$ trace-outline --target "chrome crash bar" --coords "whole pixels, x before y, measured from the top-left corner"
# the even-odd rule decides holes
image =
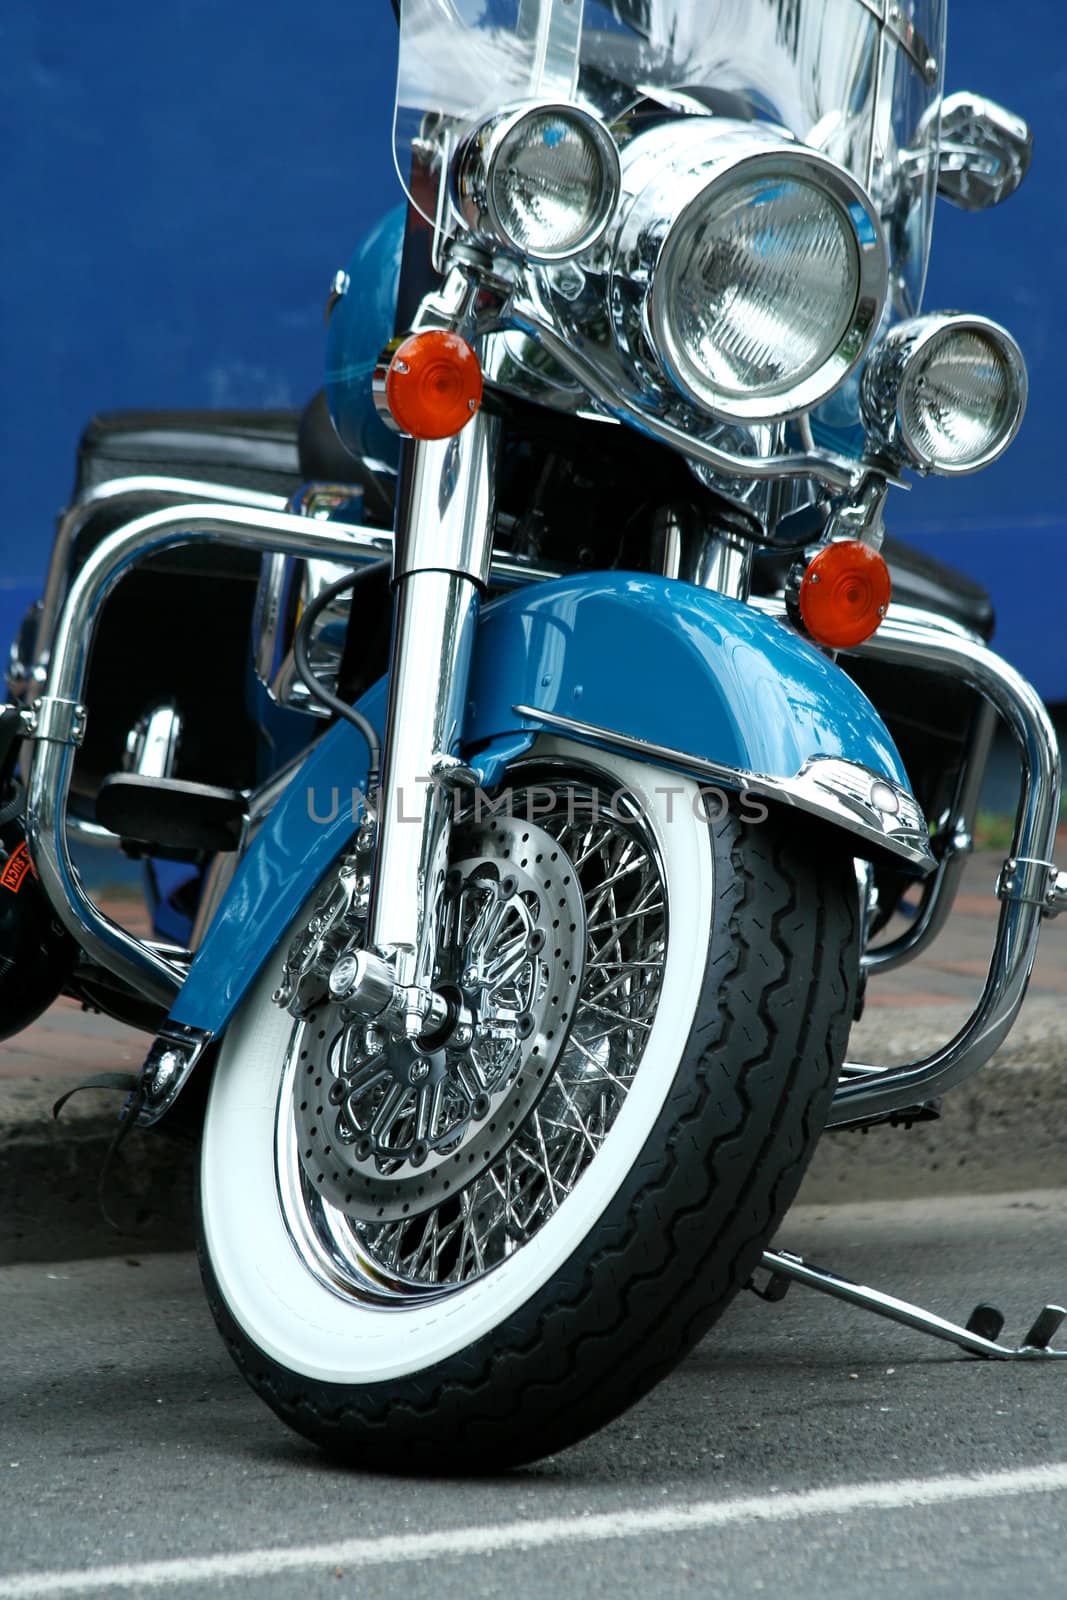
[[[67,591],[74,546],[81,532],[102,514],[126,522],[129,518],[170,506],[198,501],[240,506],[253,511],[282,512],[286,507],[285,497],[197,480],[154,475],[140,475],[109,480],[85,492],[59,517],[37,627],[34,676],[39,686],[45,678],[56,626]]]
[[[983,699],[979,704],[971,730],[955,795],[937,839],[938,870],[924,882],[921,898],[911,925],[905,932],[885,944],[865,951],[862,968],[868,973],[890,971],[910,961],[935,940],[948,920],[968,856],[974,848],[973,830],[998,718],[991,704]]]
[[[42,883],[59,916],[91,958],[169,1008],[182,984],[183,968],[111,921],[89,899],[72,864],[67,841],[67,803],[74,749],[81,738],[85,714],[82,704],[90,644],[100,609],[121,578],[137,563],[168,549],[195,543],[231,544],[259,552],[338,561],[355,567],[379,560],[392,549],[392,535],[379,530],[230,505],[209,506],[201,502],[174,506],[141,517],[106,537],[74,579],[55,630],[47,691],[34,708],[32,734],[38,742],[31,767],[26,830]],[[946,1046],[920,1061],[899,1068],[846,1063],[831,1115],[831,1125],[841,1126],[904,1110],[959,1083],[978,1069],[1002,1042],[1018,1013],[1034,961],[1042,918],[1067,906],[1067,875],[1057,875],[1051,861],[1060,797],[1060,757],[1054,731],[1037,693],[1015,670],[971,636],[937,618],[898,607],[860,652],[866,657],[945,673],[966,685],[1011,729],[1020,750],[1023,780],[1012,853],[997,889],[1003,904],[984,992],[968,1022]],[[558,575],[551,570],[496,556],[490,575],[495,587],[523,585]],[[938,918],[944,914],[956,882],[943,878],[935,902]],[[660,752],[682,768],[690,761],[685,752]],[[784,616],[783,603],[763,600],[760,609]],[[974,796],[957,796],[958,808],[964,812]]]
[[[910,619],[894,619],[893,613],[861,650],[865,658],[942,673],[971,689],[1011,731],[1020,752],[1022,782],[1011,853],[996,889],[1001,906],[992,954],[982,994],[968,1021],[944,1047],[908,1066],[884,1068],[846,1062],[834,1100],[829,1126],[841,1126],[905,1109],[952,1088],[979,1069],[1002,1043],[1019,1012],[1035,959],[1043,918],[1060,912],[1067,904],[1067,880],[1054,869],[1053,858],[1061,795],[1061,759],[1055,731],[1042,701],[1030,684],[1006,662],[968,634]],[[975,737],[986,741],[990,730],[980,721]],[[945,903],[932,903],[939,916]]]
[[[167,550],[193,544],[229,545],[254,551],[341,562],[356,567],[379,561],[393,551],[390,532],[240,506],[184,503],[143,515],[107,536],[91,554],[71,584],[52,638],[46,690],[30,712],[30,737],[37,741],[28,784],[26,826],[30,851],[45,891],[59,916],[87,956],[169,1009],[182,985],[184,969],[110,920],[88,897],[71,860],[68,841],[67,809],[74,750],[83,738],[86,712],[82,703],[93,632],[102,607],[122,577],[137,564]],[[555,575],[515,560],[496,558],[492,566],[492,583],[509,587]],[[120,491],[116,484],[112,502],[150,492],[140,486]],[[191,493],[208,486],[191,485]]]

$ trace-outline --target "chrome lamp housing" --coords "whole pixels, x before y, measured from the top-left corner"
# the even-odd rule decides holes
[[[1028,386],[1026,365],[1018,344],[1002,326],[982,316],[942,313],[923,316],[897,325],[885,336],[867,364],[861,392],[862,411],[871,444],[896,465],[907,465],[924,475],[960,476],[976,472],[1000,458],[1017,435],[1026,409]]]
[[[461,135],[449,164],[451,208],[487,263],[475,269],[490,287],[483,320],[485,377],[498,389],[574,415],[620,418],[682,452],[695,473],[765,526],[786,512],[775,484],[795,480],[797,506],[820,492],[815,485],[850,491],[862,478],[862,463],[820,449],[793,450],[784,425],[809,413],[857,372],[882,319],[889,288],[889,250],[877,208],[860,183],[835,159],[802,143],[779,125],[726,116],[647,98],[608,127],[588,111],[567,103],[526,103],[484,121]]]
[[[663,391],[665,383],[698,411],[727,423],[750,425],[778,422],[807,412],[834,392],[861,362],[879,325],[888,290],[888,250],[876,208],[857,181],[842,166],[772,125],[692,116],[671,120],[636,137],[623,151],[623,203],[612,233],[608,291],[612,327],[625,363],[639,387]]]
[[[521,258],[538,263],[562,262],[583,253],[598,241],[614,216],[619,198],[621,173],[618,149],[606,127],[595,115],[571,103],[538,102],[504,111],[472,130],[462,142],[452,166],[453,204],[474,236],[492,241]]]

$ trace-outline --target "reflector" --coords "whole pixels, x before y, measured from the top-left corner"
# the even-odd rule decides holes
[[[800,584],[799,605],[802,621],[813,640],[827,648],[840,649],[853,648],[871,636],[883,620],[891,597],[891,580],[886,562],[880,554],[858,541],[845,540],[831,543],[818,552],[809,565]]]
[[[411,336],[396,349],[386,376],[386,401],[398,429],[418,440],[445,439],[459,433],[480,407],[483,394],[483,378],[479,360],[470,345],[458,335],[440,330],[427,330]]]

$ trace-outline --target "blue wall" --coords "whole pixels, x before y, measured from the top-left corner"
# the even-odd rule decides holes
[[[390,160],[390,108],[396,37],[388,0],[226,6],[203,0],[168,6],[121,0],[6,0],[0,11],[5,94],[0,106],[0,170],[4,223],[0,302],[0,362],[6,393],[0,439],[4,516],[0,530],[0,639],[9,637],[13,613],[44,570],[54,513],[67,495],[79,430],[93,411],[130,406],[272,406],[302,403],[320,382],[325,285],[366,226],[399,195]],[[1061,0],[1027,0],[1010,10],[999,0],[957,2],[950,27],[949,84],[989,93],[1032,119],[1038,138],[1033,175],[1019,196],[999,211],[971,218],[940,206],[928,305],[980,310],[1004,321],[1020,338],[1032,370],[1032,407],[1023,434],[1003,463],[972,480],[921,485],[894,502],[895,527],[988,582],[1002,615],[1000,645],[1052,698],[1067,699],[1067,663],[1055,605],[1067,568],[1059,475],[1065,267],[1066,22]]]
[[[986,93],[1029,119],[1035,131],[1035,157],[1030,177],[1016,196],[991,212],[969,216],[939,202],[926,306],[982,312],[1004,323],[1021,342],[1031,376],[1030,408],[1019,437],[1004,458],[992,468],[967,479],[920,482],[891,504],[895,527],[937,556],[971,572],[991,590],[998,612],[997,647],[1027,673],[1047,698],[1067,702],[1067,659],[1060,594],[1067,579],[1067,515],[1063,502],[1063,473],[1067,444],[1063,428],[1064,366],[1067,359],[1063,293],[1067,275],[1067,116],[1067,13],[1061,0],[1024,0],[1016,7],[985,0],[953,0],[949,13],[948,86]]]
[[[400,196],[391,161],[391,107],[397,35],[388,0],[331,0],[326,4],[117,0],[4,0],[0,7],[0,59],[4,64],[4,94],[0,102],[0,193],[4,220],[0,293],[0,364],[6,392],[0,441],[3,500],[0,564],[8,581],[36,578],[44,569],[53,515],[68,492],[80,428],[95,410],[134,406],[300,406],[322,382],[324,301],[330,279],[374,217]]]

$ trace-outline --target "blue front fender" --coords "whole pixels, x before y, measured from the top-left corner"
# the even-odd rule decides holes
[[[522,705],[586,722],[724,765],[775,777],[793,777],[808,759],[824,755],[855,761],[904,786],[908,784],[896,747],[871,703],[837,666],[785,624],[745,604],[682,582],[635,574],[597,573],[562,579],[517,593],[485,609],[473,669],[467,732],[471,741],[533,725],[513,714],[512,707]]]
[[[900,757],[876,710],[846,674],[782,623],[723,595],[653,576],[594,572],[513,592],[485,608],[478,628],[463,751],[482,773],[486,789],[499,782],[509,761],[528,750],[538,733],[537,720],[516,714],[516,705],[566,717],[744,772],[790,780],[813,758],[834,757],[859,764],[902,788],[909,788]],[[174,1020],[219,1035],[309,893],[350,840],[358,817],[353,806],[366,775],[366,746],[351,724],[339,723],[318,741],[244,856],[172,1010]],[[384,721],[385,684],[377,684],[360,705],[379,729]]]

